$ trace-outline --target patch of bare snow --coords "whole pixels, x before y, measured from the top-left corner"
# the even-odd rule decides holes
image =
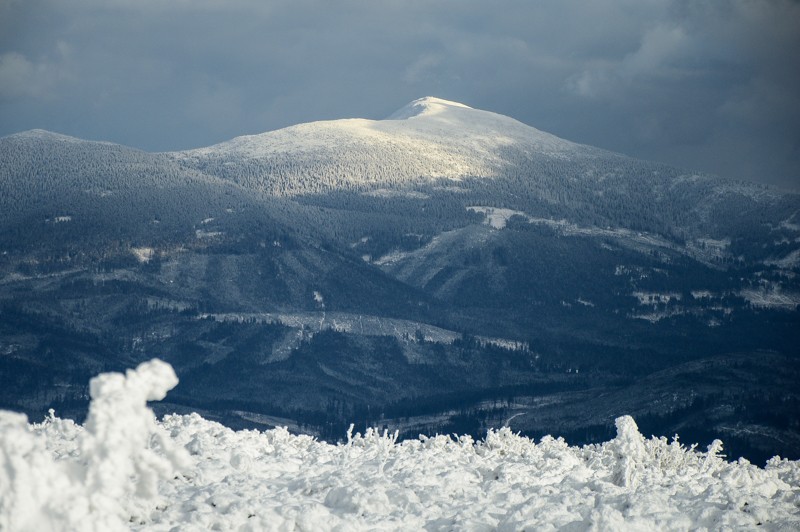
[[[424,193],[412,190],[402,190],[380,188],[361,193],[366,196],[384,198],[396,198],[400,197],[405,198],[423,200],[428,199],[431,197]]]
[[[792,269],[800,267],[800,249],[796,249],[788,254],[784,257],[779,259],[769,260],[763,261],[767,265],[772,265],[777,266],[781,268],[788,269]]]
[[[790,311],[795,310],[800,303],[800,293],[788,292],[784,292],[777,284],[769,287],[762,287],[755,289],[745,289],[740,292],[740,295],[751,304],[756,307],[780,309]]]
[[[206,231],[198,229],[194,231],[197,239],[206,239],[215,238],[224,235],[224,233],[219,231]]]
[[[479,206],[468,206],[467,210],[474,212],[480,213],[485,215],[485,223],[494,229],[504,229],[509,219],[513,216],[521,216],[528,220],[528,216],[523,212],[505,208],[499,208]]]
[[[391,252],[378,258],[374,262],[375,265],[382,266],[398,262],[402,260],[410,255],[410,253],[398,250],[395,250]]]
[[[423,247],[413,251],[407,252],[406,251],[394,250],[389,253],[378,258],[373,261],[374,265],[383,266],[399,262],[415,254],[424,254],[438,246],[444,237],[446,238],[456,231],[448,231],[435,236]]]
[[[693,299],[711,299],[716,296],[710,291],[708,290],[694,290],[690,292]]]
[[[669,292],[665,293],[657,292],[634,291],[631,295],[637,299],[640,305],[667,304],[674,301],[680,301],[683,296],[679,293]]]
[[[154,255],[154,249],[151,247],[135,247],[130,249],[132,253],[140,263],[147,263],[151,260]]]
[[[314,290],[312,295],[313,299],[318,307],[324,309],[325,307],[324,298],[322,294],[318,291]]]
[[[685,314],[684,310],[678,309],[669,309],[661,311],[655,311],[647,313],[642,313],[629,316],[634,319],[638,319],[651,322],[649,323],[656,323],[662,320],[675,316],[679,316]]]
[[[800,224],[794,223],[798,213],[796,211],[793,215],[780,223],[780,227],[793,231],[800,231]]]

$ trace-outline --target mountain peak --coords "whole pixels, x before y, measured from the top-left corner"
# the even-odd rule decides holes
[[[388,117],[389,120],[402,120],[422,116],[428,116],[440,113],[450,109],[473,109],[464,104],[435,97],[429,96],[414,100]]]

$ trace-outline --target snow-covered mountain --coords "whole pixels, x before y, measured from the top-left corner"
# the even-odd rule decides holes
[[[469,177],[496,177],[502,174],[511,157],[569,158],[597,151],[558,138],[501,115],[471,108],[459,103],[428,97],[411,102],[384,120],[349,119],[308,123],[258,135],[239,137],[215,146],[171,154],[189,166],[226,176],[246,186],[286,195],[308,194],[333,189],[347,189],[431,182],[442,178],[456,181]]]
[[[258,135],[240,137],[219,145],[166,155],[186,168],[230,180],[248,189],[273,195],[305,198],[332,192],[424,199],[444,190],[470,199],[474,212],[486,212],[484,207],[500,207],[553,227],[577,224],[587,234],[593,230],[604,236],[623,230],[646,231],[681,244],[683,251],[696,259],[733,258],[727,243],[742,239],[763,241],[766,246],[748,251],[759,256],[744,257],[787,264],[795,261],[798,250],[792,243],[797,236],[790,229],[797,211],[797,196],[783,194],[773,189],[638,160],[561,139],[509,118],[454,102],[428,97],[411,102],[384,120],[351,119],[308,123]],[[765,231],[752,227],[755,218]],[[760,234],[743,236],[753,230]]]
[[[0,404],[40,416],[50,405],[79,417],[85,402],[84,382],[97,371],[120,369],[157,353],[176,367],[182,382],[163,409],[196,410],[234,426],[285,424],[304,432],[337,438],[351,421],[391,426],[411,435],[441,431],[480,433],[513,417],[513,427],[530,435],[557,433],[588,442],[612,437],[614,417],[632,413],[647,431],[709,440],[721,436],[736,451],[758,460],[778,453],[800,456],[800,429],[791,417],[800,405],[796,387],[800,338],[800,197],[773,189],[640,160],[563,140],[507,117],[432,97],[409,103],[385,120],[342,120],[308,123],[186,152],[153,153],[36,130],[0,138]]]

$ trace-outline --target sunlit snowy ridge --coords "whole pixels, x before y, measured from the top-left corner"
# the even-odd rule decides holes
[[[30,425],[24,415],[0,411],[0,530],[173,530],[360,530],[575,530],[800,529],[800,463],[774,458],[762,469],[744,461],[724,461],[718,440],[705,453],[662,438],[645,439],[630,416],[617,419],[617,438],[599,445],[572,447],[562,440],[546,437],[537,443],[506,428],[489,432],[484,441],[476,442],[469,437],[442,436],[397,442],[395,436],[370,430],[334,445],[291,434],[285,429],[237,432],[195,415],[171,415],[158,422],[145,401],[162,399],[178,381],[170,365],[155,359],[123,374],[103,374],[91,381],[91,408],[84,426],[52,416],[40,424]]]

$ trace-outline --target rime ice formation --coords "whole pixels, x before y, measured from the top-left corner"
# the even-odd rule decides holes
[[[368,429],[364,435],[348,433],[347,441],[333,446],[306,436],[293,436],[284,427],[266,431],[234,431],[196,415],[172,415],[157,423],[145,401],[161,399],[177,381],[170,366],[154,359],[125,374],[104,374],[91,381],[91,408],[85,427],[51,416],[40,424],[29,425],[23,415],[0,411],[0,530],[171,530],[175,527],[188,530],[417,530],[421,529],[498,530],[697,530],[742,529],[787,530],[800,528],[800,463],[774,458],[762,469],[742,460],[730,464],[721,458],[722,443],[716,440],[705,454],[663,438],[645,439],[629,416],[617,419],[617,437],[606,443],[578,448],[548,436],[537,443],[506,428],[489,432],[483,441],[442,436],[397,442],[397,436]]]
[[[125,530],[131,517],[148,512],[157,499],[159,484],[173,477],[175,472],[189,465],[188,453],[173,442],[158,424],[146,401],[162,399],[178,381],[171,366],[158,360],[153,360],[123,374],[115,373],[103,374],[91,380],[90,389],[92,401],[86,423],[83,427],[51,416],[43,424],[30,426],[23,415],[0,411],[0,530]]]

